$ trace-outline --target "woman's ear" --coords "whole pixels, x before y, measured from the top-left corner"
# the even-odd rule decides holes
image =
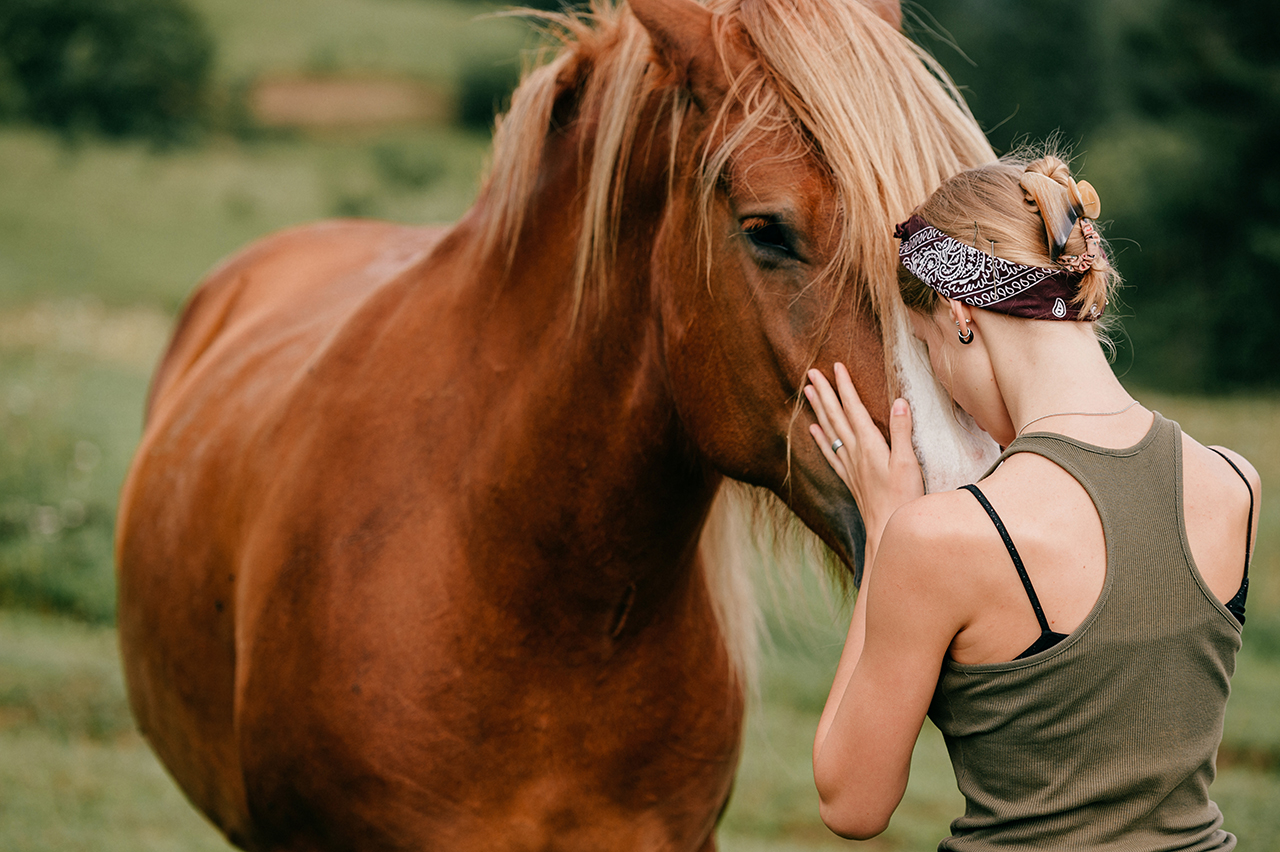
[[[966,305],[954,299],[947,300],[952,319],[962,332],[968,330],[969,326],[972,321],[972,316],[971,309]]]

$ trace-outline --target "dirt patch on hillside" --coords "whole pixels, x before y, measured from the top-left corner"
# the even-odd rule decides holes
[[[317,129],[336,129],[421,124],[445,121],[451,117],[452,109],[448,97],[437,88],[417,80],[390,78],[276,78],[262,81],[253,88],[250,101],[252,112],[258,121],[269,127],[291,127]]]

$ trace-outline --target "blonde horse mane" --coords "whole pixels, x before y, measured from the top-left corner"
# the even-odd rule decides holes
[[[759,133],[787,130],[830,171],[837,196],[840,249],[823,273],[834,285],[829,311],[815,345],[823,339],[836,312],[858,299],[879,317],[886,346],[887,372],[897,391],[910,391],[913,408],[919,396],[938,395],[927,377],[921,379],[917,355],[904,340],[905,317],[897,289],[897,258],[891,231],[950,174],[994,159],[993,152],[951,81],[933,58],[863,4],[846,0],[710,0],[718,49],[727,70],[734,71],[729,94],[715,119],[721,132],[709,134],[716,143],[701,153],[700,182],[702,230],[705,235],[716,183],[737,152]],[[531,13],[559,30],[562,46],[552,60],[528,72],[496,130],[491,170],[481,194],[489,210],[482,250],[513,255],[536,182],[557,94],[576,87],[579,116],[590,116],[594,132],[584,135],[582,209],[573,286],[576,317],[589,293],[600,307],[607,296],[621,216],[623,181],[646,108],[654,97],[668,111],[672,157],[690,101],[678,89],[650,72],[653,52],[646,32],[627,8],[596,0],[585,15]],[[762,490],[745,502],[737,489],[722,489],[703,536],[705,571],[725,639],[740,672],[750,680],[759,620],[744,559],[753,546],[741,533],[742,503],[775,502]],[[804,557],[793,536],[769,524],[777,562],[791,564]],[[744,68],[730,69],[726,41],[736,29],[745,35],[754,55]],[[777,519],[791,514],[764,510],[753,516]]]

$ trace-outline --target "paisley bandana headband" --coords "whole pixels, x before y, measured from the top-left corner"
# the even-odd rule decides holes
[[[1076,294],[1083,274],[1075,271],[1023,265],[999,258],[956,240],[930,225],[919,214],[914,216],[896,227],[895,236],[900,239],[899,256],[902,265],[924,283],[946,298],[954,299],[968,305],[1023,318],[1050,320],[1078,320],[1078,311],[1069,305]],[[1084,320],[1093,321],[1102,314],[1095,304]]]

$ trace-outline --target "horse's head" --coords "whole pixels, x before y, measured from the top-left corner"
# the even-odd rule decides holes
[[[851,566],[861,562],[861,521],[850,497],[806,434],[812,415],[800,402],[807,368],[847,363],[872,414],[884,428],[891,394],[902,393],[912,402],[918,450],[933,489],[965,482],[993,444],[972,441],[914,345],[896,287],[896,252],[891,232],[942,180],[965,167],[994,159],[989,145],[939,68],[898,31],[899,8],[892,0],[709,0],[630,0],[630,10],[601,2],[589,18],[549,15],[569,32],[564,51],[525,79],[497,131],[485,245],[506,246],[511,267],[553,278],[576,266],[572,313],[578,328],[618,328],[590,320],[607,314],[623,325],[641,312],[656,323],[666,382],[683,429],[703,459],[726,476],[772,490]],[[542,233],[572,208],[578,249],[552,252]],[[632,353],[620,343],[600,352]]]
[[[690,102],[676,133],[673,188],[654,250],[653,264],[667,363],[682,422],[699,448],[722,473],[775,492],[850,565],[860,565],[862,530],[856,507],[806,433],[812,414],[797,404],[807,368],[829,370],[837,359],[849,365],[862,398],[883,430],[891,394],[906,393],[916,410],[918,444],[932,487],[955,486],[986,453],[963,444],[967,434],[917,359],[896,290],[896,253],[891,230],[948,175],[993,156],[971,117],[917,49],[898,30],[898,4],[816,0],[725,0],[706,8],[690,0],[631,0],[632,9],[650,34],[658,59]]]

